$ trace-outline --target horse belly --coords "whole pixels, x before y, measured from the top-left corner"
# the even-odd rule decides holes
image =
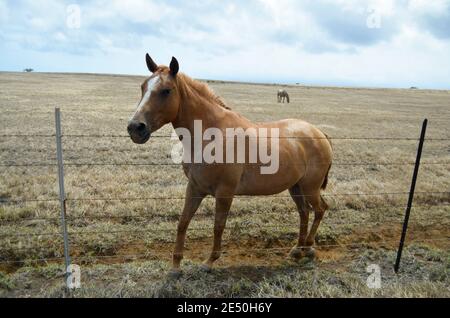
[[[253,167],[245,169],[238,186],[236,192],[237,195],[270,195],[282,192],[294,186],[302,177],[303,171],[300,169],[295,169],[289,168],[289,165],[280,165],[279,170],[273,174],[262,174],[259,167]]]

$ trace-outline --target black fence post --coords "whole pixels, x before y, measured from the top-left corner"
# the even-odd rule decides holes
[[[428,120],[424,119],[422,127],[416,159],[414,169],[409,195],[408,201],[405,213],[405,216],[403,224],[402,232],[399,244],[396,261],[394,267],[395,273],[398,273],[399,268],[405,239],[409,220],[410,213],[413,201],[416,182],[418,174],[420,163],[422,151],[427,125]]]

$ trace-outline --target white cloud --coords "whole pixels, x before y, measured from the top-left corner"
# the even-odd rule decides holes
[[[9,9],[7,4],[6,1],[7,0],[0,0],[0,25],[5,24],[8,22],[9,13]]]
[[[443,14],[448,10],[449,4],[449,0],[411,0],[408,4],[408,10],[417,15],[427,14],[428,15],[439,16]]]
[[[168,6],[162,3],[160,3],[142,0],[129,0],[125,1],[121,0],[113,0],[108,4],[109,10],[116,13],[121,16],[134,22],[142,23],[147,22],[159,22],[165,19],[169,16],[174,16],[177,12],[176,8]]]

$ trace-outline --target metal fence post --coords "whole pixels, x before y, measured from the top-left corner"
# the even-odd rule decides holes
[[[68,278],[68,269],[70,265],[70,259],[68,237],[66,219],[66,198],[64,186],[64,171],[62,149],[62,145],[61,122],[60,109],[55,107],[56,140],[57,152],[58,169],[59,189],[59,195],[61,214],[61,224],[64,242],[65,273],[65,277]]]
[[[416,182],[418,174],[420,163],[422,151],[427,125],[428,120],[424,119],[421,132],[417,153],[416,158],[412,180],[410,188],[409,196],[407,205],[405,213],[405,216],[403,224],[402,232],[397,253],[397,256],[394,268],[396,274],[398,272],[399,268],[405,239],[409,220],[410,213],[413,201]]]

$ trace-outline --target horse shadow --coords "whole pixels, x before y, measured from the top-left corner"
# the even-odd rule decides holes
[[[157,297],[170,298],[177,297],[175,298],[222,297],[252,297],[258,288],[257,286],[266,281],[275,281],[279,278],[282,280],[303,273],[311,272],[312,276],[317,265],[315,261],[311,260],[297,261],[288,261],[275,265],[236,265],[224,267],[217,267],[209,272],[205,272],[200,265],[191,264],[185,267],[182,275],[175,277],[166,274],[161,280],[153,295]]]

